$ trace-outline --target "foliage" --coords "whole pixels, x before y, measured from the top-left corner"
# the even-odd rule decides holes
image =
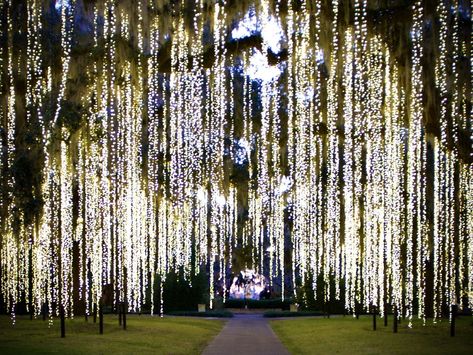
[[[13,160],[11,166],[5,165],[4,176],[10,176],[14,180],[14,185],[10,187],[6,185],[0,186],[0,193],[4,198],[8,198],[8,192],[11,192],[14,206],[13,211],[13,229],[18,232],[21,224],[26,225],[32,225],[35,216],[39,215],[43,202],[43,197],[40,192],[40,188],[42,181],[42,172],[44,159],[41,141],[41,130],[39,126],[36,122],[32,121],[21,127],[17,140],[21,143],[21,147],[18,148],[13,155]]]
[[[186,280],[182,268],[176,272],[172,271],[167,274],[164,283],[163,293],[164,307],[164,312],[167,313],[177,311],[193,311],[197,310],[197,305],[200,303],[208,304],[208,283],[206,274],[202,271]],[[157,282],[155,282],[155,297],[154,304],[159,306],[160,302],[159,297],[160,293],[159,286],[159,277],[157,276]],[[155,313],[160,310],[155,307]]]
[[[326,314],[324,312],[310,311],[300,311],[296,312],[286,311],[266,311],[263,316],[267,318],[291,317],[295,317],[316,316],[322,316]]]
[[[229,318],[233,317],[233,313],[229,311],[219,310],[213,310],[211,311],[200,312],[196,311],[175,311],[167,313],[168,315],[179,316],[200,317],[204,317],[225,318]]]
[[[250,266],[251,268],[254,259],[253,255],[255,254],[254,247],[250,245],[234,248],[232,252],[232,269],[234,273],[238,273],[243,270]],[[260,260],[254,260],[256,265]]]
[[[335,281],[331,278],[328,286],[322,274],[317,275],[316,289],[313,288],[313,275],[309,274],[305,280],[296,288],[296,297],[295,301],[299,306],[301,310],[309,310],[311,311],[322,310],[326,313],[335,314],[345,314],[344,302],[343,298],[340,300],[335,300],[332,296],[329,301],[325,301],[325,294],[327,287],[330,287],[330,294],[335,295]],[[343,297],[344,291],[344,286],[342,282],[340,285],[340,292]]]
[[[288,310],[290,306],[293,302],[289,299],[283,300],[279,298],[277,299],[259,300],[255,300],[247,299],[249,300],[235,299],[227,299],[224,305],[227,308],[245,308],[245,306],[250,309],[279,309]]]
[[[69,100],[62,100],[58,120],[58,125],[67,129],[70,135],[76,132],[81,127],[83,123],[83,119],[84,115],[82,106]]]
[[[22,152],[21,154],[17,154],[17,156],[13,163],[11,170],[14,177],[15,185],[14,193],[17,207],[22,211],[27,224],[31,223],[33,217],[39,213],[43,203],[42,196],[34,192],[39,188],[41,181],[41,177],[39,170],[41,167],[41,163],[35,159],[37,155],[30,152]]]

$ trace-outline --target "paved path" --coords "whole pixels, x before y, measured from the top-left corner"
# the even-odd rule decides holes
[[[202,355],[249,355],[253,354],[262,355],[266,354],[277,355],[288,355],[289,353],[274,333],[267,320],[260,314],[237,314],[228,321],[222,330],[207,347],[204,351]]]

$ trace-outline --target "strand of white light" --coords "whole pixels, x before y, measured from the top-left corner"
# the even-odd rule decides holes
[[[5,239],[3,243],[5,245],[2,250],[2,268],[3,274],[2,291],[8,311],[10,312],[13,324],[15,324],[15,310],[17,301],[19,297],[18,290],[19,273],[18,262],[18,251],[13,230],[12,220],[8,219],[5,224]],[[8,1],[6,5],[7,29],[7,58],[6,62],[7,68],[7,108],[6,135],[7,145],[7,166],[10,170],[14,163],[15,141],[16,120],[15,101],[15,92],[13,70],[13,1]],[[13,194],[15,183],[14,175],[10,172],[7,177],[8,201],[7,212],[7,216],[12,216],[14,205],[14,196]]]
[[[219,242],[219,227],[223,225],[222,216],[222,211],[226,201],[223,191],[222,185],[223,181],[224,127],[226,111],[226,101],[227,93],[226,86],[225,63],[226,51],[225,47],[226,21],[225,1],[215,4],[213,23],[214,27],[213,30],[216,59],[212,72],[211,81],[212,109],[212,118],[210,122],[211,127],[210,131],[211,135],[210,141],[211,147],[210,163],[212,174],[214,180],[211,186],[211,211],[210,220],[211,224],[210,229],[211,238],[210,253],[210,308],[213,308],[214,292],[214,268]]]
[[[343,157],[344,163],[343,167],[344,193],[344,220],[345,229],[344,233],[345,241],[344,245],[345,291],[345,308],[354,312],[356,304],[356,290],[357,258],[358,242],[356,225],[354,216],[356,200],[353,181],[354,177],[353,165],[354,161],[354,133],[353,100],[353,53],[352,49],[353,37],[352,29],[345,32],[344,49],[343,84],[345,88],[343,109],[344,125],[344,148]]]
[[[73,243],[72,216],[73,203],[72,188],[72,174],[70,166],[68,148],[64,139],[61,143],[60,172],[61,185],[60,189],[61,197],[60,213],[61,237],[61,278],[61,298],[62,306],[66,314],[72,311],[73,307],[72,298],[73,293],[72,276],[73,265],[72,254]]]
[[[58,120],[60,115],[62,102],[65,94],[67,78],[68,80],[70,61],[70,55],[72,40],[72,34],[74,22],[75,0],[61,0],[61,41],[60,43],[63,50],[61,54],[62,76],[59,88],[59,93],[57,99],[57,105],[53,122],[53,126]],[[49,139],[49,133],[47,137]]]
[[[318,246],[323,252],[319,250],[320,255],[316,269],[323,271],[324,278],[324,282],[326,286],[325,299],[329,300],[330,282],[329,276],[331,272],[338,273],[333,269],[337,269],[336,262],[337,245],[339,245],[340,235],[340,230],[337,223],[331,223],[340,219],[339,165],[340,158],[339,153],[339,139],[337,126],[338,118],[338,79],[339,33],[338,29],[339,13],[339,0],[333,0],[331,3],[331,8],[333,12],[333,16],[331,24],[332,32],[331,37],[330,60],[330,76],[327,83],[327,126],[328,130],[327,175],[328,173],[326,191],[327,197],[314,203],[324,206],[324,200],[326,205],[324,218],[325,224],[320,231]],[[321,8],[316,4],[318,17],[319,19]],[[320,27],[320,20],[316,18],[316,25]],[[315,55],[319,56],[321,50],[319,47]],[[316,84],[316,94],[319,90]],[[316,37],[321,36],[317,32]],[[316,101],[315,105],[320,105]]]
[[[27,73],[29,81],[30,98],[27,106],[31,105],[29,112],[29,120],[34,110],[36,111],[37,119],[40,126],[43,126],[43,119],[41,114],[42,100],[42,92],[43,90],[41,77],[42,73],[41,46],[41,42],[39,38],[42,11],[42,7],[35,0],[29,9],[28,26],[28,32],[29,48],[28,57],[30,60],[27,65],[30,68]],[[37,269],[38,263],[42,263],[43,252],[40,251],[41,247],[36,227],[31,232],[32,237],[31,250],[31,275],[29,276],[32,280],[31,298],[29,301],[33,306],[33,310],[29,309],[30,312],[38,313],[45,299],[43,294],[41,294],[39,289],[35,289],[35,283],[36,275],[41,280],[44,274],[44,269]]]
[[[148,209],[148,236],[150,239],[149,261],[150,281],[150,312],[153,316],[155,305],[155,284],[157,274],[160,278],[162,274],[156,266],[159,261],[160,244],[160,231],[158,203],[159,189],[159,174],[158,170],[159,158],[159,128],[158,123],[159,88],[158,73],[159,33],[159,17],[155,16],[148,20],[150,23],[150,37],[149,42],[151,58],[147,62],[148,68],[148,123],[149,141],[148,164],[147,168],[148,176],[148,192],[149,196]]]
[[[383,171],[385,151],[382,133],[384,129],[382,111],[382,102],[379,93],[383,91],[383,53],[380,39],[375,36],[369,40],[371,54],[368,60],[367,71],[369,78],[367,92],[369,98],[365,105],[367,116],[365,123],[366,147],[365,169],[366,181],[366,192],[364,196],[364,238],[363,278],[365,305],[378,305],[380,312],[384,314],[384,240],[385,236],[384,231],[384,186]]]
[[[471,265],[471,260],[473,260],[473,174],[471,166],[467,167],[468,171],[468,176],[467,174],[468,181],[466,182],[467,188],[467,194],[466,198],[467,204],[466,208],[467,222],[467,253],[468,268],[467,270],[469,277],[467,281],[468,297],[468,304],[470,308],[473,304],[473,268]]]
[[[441,314],[443,278],[446,276],[445,270],[442,264],[444,260],[442,254],[443,244],[445,240],[446,212],[445,186],[444,184],[446,171],[445,168],[445,160],[446,156],[444,152],[447,144],[447,75],[446,71],[447,57],[447,35],[448,31],[447,20],[449,15],[447,5],[443,1],[438,4],[437,11],[440,20],[439,33],[439,59],[436,64],[436,80],[440,95],[440,140],[435,143],[435,191],[434,204],[435,208],[434,231],[434,287],[437,297],[434,297],[434,318],[438,318]]]
[[[270,151],[269,147],[270,121],[270,113],[271,97],[270,84],[262,81],[261,86],[262,111],[261,113],[261,128],[257,139],[258,161],[257,191],[256,193],[259,197],[260,204],[259,208],[262,214],[261,222],[257,229],[257,233],[259,236],[259,244],[261,263],[261,273],[265,273],[264,266],[264,258],[265,234],[269,242],[269,269],[265,271],[270,277],[270,284],[273,278],[272,270],[273,262],[273,250],[271,241],[272,235],[270,235],[271,231],[270,220],[270,197],[271,193],[270,188],[269,163]]]
[[[289,137],[288,144],[293,144],[289,147],[292,157],[291,166],[294,196],[292,203],[293,228],[291,233],[294,247],[293,255],[298,265],[294,264],[293,276],[295,281],[296,275],[301,277],[302,282],[307,279],[309,271],[309,244],[310,232],[309,223],[310,217],[309,190],[310,158],[309,139],[311,130],[310,123],[311,117],[309,107],[311,101],[310,94],[310,73],[313,69],[313,65],[310,61],[311,51],[308,45],[309,41],[309,19],[303,2],[300,12],[292,14],[293,19],[294,33],[289,33],[287,37],[292,38],[291,56],[293,57],[291,84],[292,93],[289,99],[290,103],[287,108],[293,110],[289,117],[290,121],[288,133]]]
[[[459,169],[459,187],[458,191],[459,197],[459,229],[458,252],[458,260],[460,260],[458,270],[459,290],[459,295],[468,295],[469,288],[468,281],[469,267],[468,260],[468,199],[468,189],[469,177],[468,164],[462,163],[459,159],[458,163]],[[457,121],[458,128],[468,133],[468,125],[469,115],[466,103],[469,97],[467,92],[468,82],[465,80],[460,80],[457,84],[457,89],[459,92],[459,117]],[[458,44],[457,55],[465,58],[468,54],[468,43],[464,35],[461,30],[461,21],[457,17],[456,25],[456,29],[458,37]],[[458,2],[457,16],[459,18],[461,9]],[[464,10],[466,10],[466,4],[462,4]],[[456,80],[459,79],[457,74]]]
[[[411,77],[411,92],[409,130],[409,137],[407,185],[408,203],[407,219],[408,227],[407,231],[406,290],[405,298],[406,308],[406,316],[409,320],[409,326],[412,326],[413,308],[414,301],[417,296],[419,311],[417,316],[424,317],[424,311],[423,307],[425,286],[423,282],[426,256],[425,251],[425,211],[424,207],[425,197],[423,184],[424,180],[425,150],[425,144],[422,129],[422,66],[421,61],[423,54],[422,48],[423,34],[423,8],[422,1],[416,1],[413,7],[414,19],[411,33],[413,45]],[[418,247],[414,251],[414,242]],[[416,289],[417,295],[413,294]]]
[[[295,74],[294,69],[295,64],[293,59],[295,50],[294,33],[296,25],[294,19],[294,12],[292,2],[288,2],[288,13],[286,18],[287,26],[286,34],[288,50],[287,71],[287,116],[287,131],[288,135],[287,142],[287,156],[289,177],[294,181],[295,177],[295,168],[294,164],[295,156],[294,148],[295,144],[295,135],[293,134],[295,122],[294,101]],[[297,297],[296,290],[296,249],[295,251],[296,243],[294,228],[294,226],[291,235],[291,244],[293,252],[291,260],[291,264],[293,285],[293,296]],[[294,187],[290,192],[288,196],[289,214],[289,218],[293,220],[295,215],[295,202],[298,197],[296,193],[296,188]]]
[[[458,271],[461,271],[461,265],[463,260],[459,259],[461,252],[461,239],[462,233],[460,229],[459,238],[455,240],[455,226],[458,225],[458,216],[454,202],[456,196],[461,195],[461,191],[457,190],[455,184],[455,172],[458,171],[457,166],[459,166],[458,161],[459,131],[461,119],[461,112],[460,107],[461,105],[459,69],[458,69],[460,57],[462,55],[460,38],[461,32],[460,17],[460,7],[461,5],[459,0],[454,0],[452,10],[455,11],[453,18],[452,31],[452,44],[453,46],[451,62],[452,66],[451,72],[453,77],[451,89],[453,91],[451,94],[452,98],[450,111],[451,117],[451,138],[453,145],[452,149],[448,155],[448,168],[449,178],[448,185],[449,189],[448,200],[448,227],[447,231],[449,238],[449,267],[450,278],[448,294],[449,304],[456,304],[460,303],[457,297],[457,290],[456,283],[460,280]],[[456,243],[460,253],[456,253]]]
[[[252,82],[249,76],[245,74],[244,91],[244,126],[245,138],[248,143],[248,150],[246,153],[246,157],[248,161],[248,174],[250,178],[248,189],[248,221],[245,225],[245,231],[243,243],[243,247],[251,245],[252,249],[252,255],[251,266],[261,271],[260,265],[256,265],[256,262],[259,256],[260,251],[257,247],[259,243],[259,235],[255,231],[260,222],[258,222],[261,215],[257,213],[258,200],[256,190],[253,182],[253,174],[254,168],[252,158],[252,150],[256,142],[256,138],[254,131],[252,116],[253,115]],[[245,52],[243,59],[243,68],[246,68],[249,64],[249,53]]]
[[[366,141],[366,134],[367,128],[369,100],[368,81],[364,79],[365,75],[369,72],[369,62],[363,58],[368,53],[367,16],[367,0],[357,0],[355,7],[355,49],[354,58],[355,62],[354,95],[354,119],[355,123],[354,154],[354,192],[355,190],[354,221],[358,234],[359,243],[358,256],[358,266],[356,284],[356,296],[359,302],[366,310],[370,305],[370,300],[366,292],[362,287],[366,283],[364,278],[369,273],[362,273],[363,261],[371,256],[365,254],[361,246],[366,236],[366,230],[363,230],[362,219],[363,212],[362,203],[366,191],[362,181],[364,168],[361,157],[363,156],[363,146]]]
[[[466,197],[467,203],[466,209],[467,221],[466,220],[467,228],[467,241],[466,239],[467,247],[467,255],[468,267],[466,271],[469,276],[469,280],[467,280],[468,290],[468,302],[470,309],[473,305],[473,268],[471,265],[471,260],[473,260],[473,172],[471,166],[467,166],[467,175],[465,184],[467,188],[467,193]],[[469,55],[470,61],[470,87],[469,98],[470,102],[473,102],[473,46],[473,31],[470,31],[470,51]],[[469,157],[473,157],[473,105],[471,105],[466,125],[470,127],[471,152]],[[473,1],[470,0],[470,17],[473,13]]]
[[[402,210],[404,203],[403,197],[404,177],[404,153],[403,138],[401,132],[402,115],[404,110],[402,104],[403,100],[402,91],[398,88],[399,84],[399,74],[396,65],[393,65],[390,73],[389,64],[392,60],[389,55],[389,51],[385,48],[386,56],[386,77],[385,81],[388,92],[388,101],[390,104],[386,113],[386,146],[388,150],[388,164],[386,164],[386,207],[385,216],[387,217],[386,226],[386,245],[387,265],[390,274],[386,275],[388,287],[388,293],[390,288],[390,293],[387,298],[391,305],[401,309],[402,291],[401,246],[403,242],[403,230],[404,220]],[[393,184],[388,184],[390,179]]]
[[[101,164],[100,169],[101,173],[100,190],[101,190],[100,203],[102,225],[103,255],[102,257],[104,262],[103,269],[103,279],[105,284],[111,283],[112,263],[112,203],[110,164],[110,147],[111,143],[109,137],[110,128],[114,118],[113,103],[111,90],[114,84],[115,71],[113,67],[114,61],[114,41],[112,40],[114,29],[114,4],[110,1],[106,1],[105,6],[104,27],[103,32],[107,50],[107,54],[102,63],[102,81],[101,94],[99,106],[101,120],[100,125],[101,136],[99,142],[101,148],[100,157]]]

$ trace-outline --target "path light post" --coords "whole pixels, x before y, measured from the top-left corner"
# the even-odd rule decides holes
[[[126,330],[127,326],[126,319],[127,309],[126,302],[124,302],[122,303],[123,311],[123,320],[122,318],[123,324],[123,330]]]
[[[102,334],[103,334],[103,304],[102,300],[100,300],[99,307],[99,333]]]
[[[384,307],[384,326],[387,327],[388,325],[388,315],[387,304],[385,304]]]
[[[376,331],[376,317],[377,309],[376,305],[372,305],[373,322],[373,330]]]
[[[455,336],[456,317],[457,313],[458,307],[456,304],[452,304],[451,306],[450,323],[450,336],[453,337]]]
[[[120,301],[118,304],[118,317],[119,325],[121,328],[122,324],[122,304]]]
[[[61,338],[65,338],[65,314],[64,307],[62,304],[60,307],[60,322],[61,334]]]
[[[393,314],[393,332],[396,333],[398,332],[398,314],[397,307],[398,306],[394,305]]]

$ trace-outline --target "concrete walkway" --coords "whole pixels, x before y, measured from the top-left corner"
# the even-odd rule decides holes
[[[228,321],[222,330],[207,347],[203,352],[203,355],[245,355],[250,354],[261,355],[265,354],[280,355],[288,355],[289,353],[274,333],[267,320],[260,314],[237,314]]]

